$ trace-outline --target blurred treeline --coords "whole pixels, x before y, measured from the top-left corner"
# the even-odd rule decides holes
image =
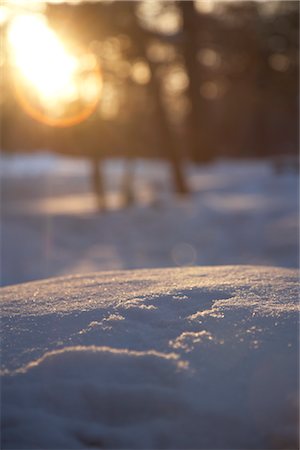
[[[1,115],[1,148],[8,151],[30,151],[49,149],[71,155],[110,157],[118,156],[139,157],[157,156],[169,158],[176,154],[200,162],[219,156],[268,156],[276,154],[298,152],[298,46],[299,2],[286,0],[258,2],[248,1],[205,2],[181,1],[151,1],[142,2],[112,1],[76,3],[48,3],[45,11],[50,23],[62,38],[73,39],[96,54],[101,68],[104,83],[100,102],[95,113],[85,122],[69,128],[55,128],[36,122],[25,114],[15,100],[10,85],[9,67],[2,78]]]

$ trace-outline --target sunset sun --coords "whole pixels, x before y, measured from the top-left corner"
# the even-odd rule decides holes
[[[8,43],[15,74],[17,97],[26,112],[38,120],[50,125],[65,126],[72,125],[83,120],[93,112],[99,100],[102,85],[102,81],[96,60],[91,54],[75,55],[71,54],[57,35],[48,25],[44,15],[28,14],[16,16],[9,26],[8,35]],[[33,96],[37,101],[38,105],[32,101]],[[85,64],[89,60],[89,67]]]

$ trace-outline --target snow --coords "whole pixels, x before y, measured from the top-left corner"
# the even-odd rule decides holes
[[[178,198],[171,191],[170,174],[167,164],[160,161],[136,161],[134,169],[135,204],[123,209],[120,191],[124,160],[109,161],[104,164],[107,193],[107,211],[98,212],[90,186],[88,162],[43,154],[31,156],[2,156],[0,170],[2,190],[1,229],[2,279],[1,300],[2,449],[28,449],[124,448],[151,449],[298,449],[298,316],[298,178],[291,169],[277,175],[269,161],[222,160],[205,167],[186,166],[186,176],[192,192],[188,198]]]
[[[1,161],[2,205],[1,210],[2,261],[2,286],[56,276],[103,270],[131,269],[196,265],[251,264],[291,267],[298,267],[298,180],[295,172],[289,171],[277,175],[268,160],[222,160],[205,167],[186,166],[186,174],[192,193],[188,199],[177,199],[171,191],[169,168],[165,162],[136,160],[134,170],[134,183],[137,203],[126,209],[121,207],[120,187],[125,162],[121,160],[107,161],[104,165],[107,190],[108,211],[97,212],[95,199],[90,188],[88,161],[63,158],[47,154],[29,156],[2,156]]]
[[[297,448],[298,396],[298,275],[295,269],[257,266],[205,266],[180,268],[114,271],[55,278],[2,288],[2,448],[28,449],[123,448],[246,449]]]

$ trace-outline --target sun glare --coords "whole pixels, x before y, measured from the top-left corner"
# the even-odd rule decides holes
[[[15,18],[10,28],[9,35],[9,41],[12,46],[16,65],[28,82],[32,84],[45,99],[50,100],[55,97],[59,98],[64,95],[65,90],[71,82],[76,69],[77,62],[75,58],[68,54],[55,34],[47,25],[45,19],[42,17],[30,15],[23,15]]]
[[[17,15],[11,22],[8,32],[8,41],[12,61],[17,77],[17,91],[19,99],[26,110],[37,119],[46,122],[51,125],[66,126],[81,121],[92,113],[99,100],[102,82],[95,57],[91,55],[74,56],[68,52],[63,43],[52,29],[48,25],[45,17],[40,14]],[[42,115],[33,104],[26,93],[26,89],[33,92],[38,99],[38,103],[43,109]],[[75,115],[66,119],[68,106],[72,105],[72,112],[74,108],[74,102],[78,103]],[[94,61],[90,69],[86,69],[87,56]],[[47,110],[47,117],[44,115]]]

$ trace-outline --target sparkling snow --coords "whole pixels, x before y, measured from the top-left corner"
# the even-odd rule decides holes
[[[242,449],[297,448],[298,352],[298,275],[296,270],[253,266],[216,266],[110,272],[44,280],[2,288],[2,448],[29,449],[121,448]]]

